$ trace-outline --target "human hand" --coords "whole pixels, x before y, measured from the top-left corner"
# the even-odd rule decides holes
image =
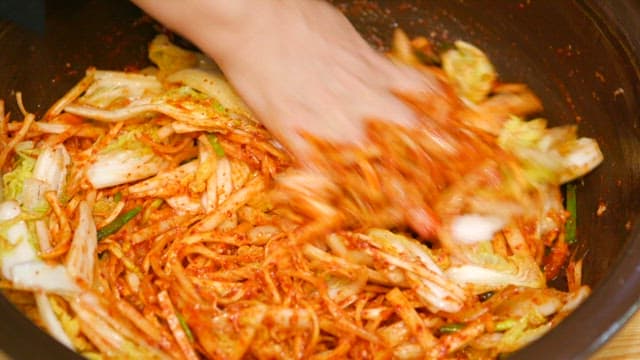
[[[214,59],[254,113],[280,142],[284,144],[298,159],[306,160],[311,149],[303,137],[305,133],[331,142],[361,145],[365,144],[364,125],[366,119],[375,119],[411,126],[416,122],[414,112],[393,93],[431,93],[439,91],[439,85],[432,76],[406,66],[393,63],[368,45],[339,11],[323,1],[311,0],[222,1],[214,0],[163,1],[135,0],[137,4],[168,26],[191,40]]]

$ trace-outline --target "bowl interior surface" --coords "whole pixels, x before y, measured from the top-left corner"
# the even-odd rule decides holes
[[[383,49],[389,42],[392,30],[399,26],[411,36],[424,35],[442,49],[458,39],[471,42],[487,53],[495,65],[502,81],[527,83],[542,100],[545,108],[541,115],[553,124],[579,124],[579,135],[595,138],[600,145],[606,160],[601,166],[578,182],[578,245],[575,253],[585,256],[583,281],[593,287],[594,292],[587,302],[548,335],[516,354],[513,358],[536,359],[546,356],[565,359],[585,357],[614,333],[635,309],[640,292],[640,237],[636,222],[639,206],[640,160],[640,70],[640,34],[629,30],[623,19],[640,13],[639,7],[623,1],[619,8],[599,2],[553,1],[370,1],[332,1],[342,9],[373,46]],[[8,109],[17,114],[13,93],[21,91],[27,110],[41,114],[80,78],[88,67],[113,70],[142,68],[147,65],[146,45],[161,28],[126,1],[74,1],[47,1],[46,32],[37,34],[7,23],[0,24],[0,97],[5,99]],[[68,358],[72,354],[40,331],[13,308],[4,298],[0,296],[0,314],[9,321],[0,321],[0,347],[16,358]]]

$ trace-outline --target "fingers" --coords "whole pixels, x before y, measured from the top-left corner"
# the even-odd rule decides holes
[[[435,239],[440,225],[437,215],[432,210],[425,207],[411,207],[406,210],[405,214],[406,220],[410,227],[423,239]]]

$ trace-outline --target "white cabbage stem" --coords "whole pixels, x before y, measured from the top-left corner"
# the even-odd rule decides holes
[[[489,216],[474,214],[467,214],[465,215],[461,215],[454,218],[451,225],[451,232],[454,240],[464,244],[473,244],[484,241],[488,241],[492,239],[495,233],[502,229],[506,223],[503,219],[493,216]]]
[[[83,201],[79,204],[78,211],[78,224],[75,230],[67,257],[66,265],[69,273],[74,279],[79,280],[90,287],[93,282],[94,267],[96,255],[97,241],[97,232],[95,222],[92,215],[91,210],[87,202]]]
[[[92,164],[87,171],[87,178],[94,188],[99,189],[119,185],[144,179],[155,175],[163,169],[167,165],[167,161],[158,156],[151,154],[143,155],[136,151],[130,150],[116,151],[98,155],[97,161]]]
[[[74,351],[74,347],[69,337],[64,330],[59,320],[55,314],[47,295],[42,292],[34,292],[36,303],[40,317],[51,335],[58,341],[68,348]]]
[[[20,215],[20,206],[18,202],[14,200],[8,200],[0,203],[0,221],[4,221],[9,220],[15,218]]]

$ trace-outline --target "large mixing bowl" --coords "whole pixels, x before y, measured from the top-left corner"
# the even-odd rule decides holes
[[[378,47],[388,42],[392,27],[400,26],[411,35],[426,35],[442,45],[459,38],[474,43],[489,54],[504,81],[527,83],[542,98],[545,108],[543,115],[555,124],[578,123],[581,135],[597,139],[605,156],[605,163],[578,183],[578,256],[584,255],[584,281],[593,287],[594,292],[586,302],[549,334],[516,354],[513,359],[562,359],[585,358],[611,337],[637,308],[640,291],[640,228],[637,224],[640,184],[640,28],[635,21],[640,18],[640,1],[576,1],[498,0],[355,1],[337,1],[371,43]],[[0,24],[0,96],[16,111],[12,99],[14,91],[22,91],[26,108],[40,114],[81,76],[89,65],[108,70],[145,66],[146,45],[158,29],[134,7],[126,1],[49,1],[47,5],[46,33],[37,34],[10,24]],[[0,348],[17,359],[67,359],[74,355],[33,325],[0,295]]]

